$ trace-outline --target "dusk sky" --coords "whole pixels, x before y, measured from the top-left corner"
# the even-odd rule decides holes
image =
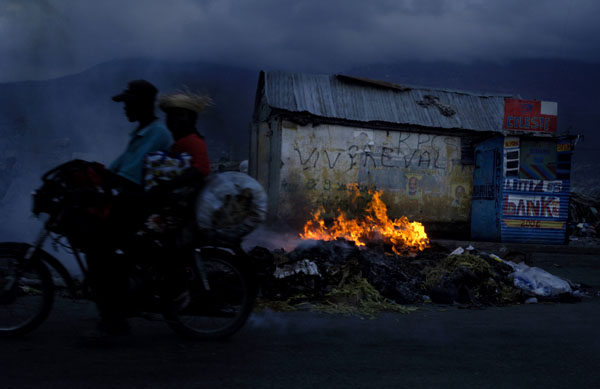
[[[465,62],[480,60],[500,62],[526,58],[558,58],[600,63],[600,2],[593,0],[392,0],[370,1],[360,0],[298,1],[276,0],[140,0],[134,1],[112,0],[92,1],[70,0],[0,0],[0,82],[50,78],[77,72],[106,61],[130,57],[143,57],[179,61],[203,61],[247,68],[285,69],[328,73],[355,66],[411,60]]]

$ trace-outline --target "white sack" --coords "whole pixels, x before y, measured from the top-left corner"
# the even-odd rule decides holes
[[[261,185],[254,179],[246,174],[234,171],[215,174],[209,177],[203,189],[199,194],[196,204],[196,217],[197,223],[203,234],[210,239],[218,241],[233,242],[238,241],[253,230],[266,219],[267,207],[267,196]]]

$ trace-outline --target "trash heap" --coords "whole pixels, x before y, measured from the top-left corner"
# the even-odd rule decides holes
[[[276,310],[312,309],[324,312],[372,316],[382,311],[410,312],[423,303],[456,304],[465,307],[501,306],[543,300],[577,300],[581,296],[570,283],[548,273],[541,269],[506,261],[493,254],[482,253],[471,247],[464,249],[460,248],[451,253],[446,248],[432,244],[430,248],[415,254],[404,256],[388,251],[384,245],[374,244],[359,248],[352,242],[339,239],[331,241],[306,240],[290,252],[280,249],[271,251],[263,247],[256,247],[248,253],[257,270],[261,293],[261,304]]]
[[[570,241],[587,240],[594,240],[600,238],[600,199],[596,198],[576,192],[572,192],[570,196],[569,209],[569,221]]]

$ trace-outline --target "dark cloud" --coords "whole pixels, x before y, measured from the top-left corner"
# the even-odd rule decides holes
[[[157,0],[84,2],[75,0],[4,0],[0,5],[0,81],[50,77],[79,70],[94,64],[117,58],[143,56],[177,60],[198,60],[258,68],[282,68],[328,72],[362,64],[412,60],[438,61],[507,60],[518,58],[560,58],[600,61],[600,27],[595,19],[600,13],[600,2],[592,0],[554,0],[525,2],[521,0],[384,0],[380,1],[334,0],[329,1],[239,0]]]

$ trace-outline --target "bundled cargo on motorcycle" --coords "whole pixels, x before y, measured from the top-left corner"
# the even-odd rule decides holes
[[[127,301],[127,315],[162,315],[168,325],[181,335],[194,338],[213,339],[230,336],[243,326],[252,310],[256,293],[254,271],[241,245],[241,239],[266,218],[266,196],[260,184],[248,176],[238,172],[215,174],[204,181],[201,186],[190,184],[164,193],[128,190],[122,179],[96,163],[74,160],[52,169],[42,176],[43,185],[33,194],[33,212],[37,215],[48,214],[40,233],[33,244],[8,242],[0,244],[0,336],[22,335],[38,327],[50,313],[56,289],[48,267],[58,272],[74,298],[96,299],[94,290],[90,288],[89,254],[108,253],[128,269],[128,289],[121,299]],[[82,283],[76,282],[61,262],[42,248],[49,237],[75,256],[83,277]],[[171,230],[151,231],[148,225],[153,205],[165,219],[181,211],[185,216]],[[178,299],[167,298],[172,281],[168,267],[172,262],[184,267],[183,279],[176,279],[185,289]],[[122,217],[123,203],[128,206],[128,216]]]

